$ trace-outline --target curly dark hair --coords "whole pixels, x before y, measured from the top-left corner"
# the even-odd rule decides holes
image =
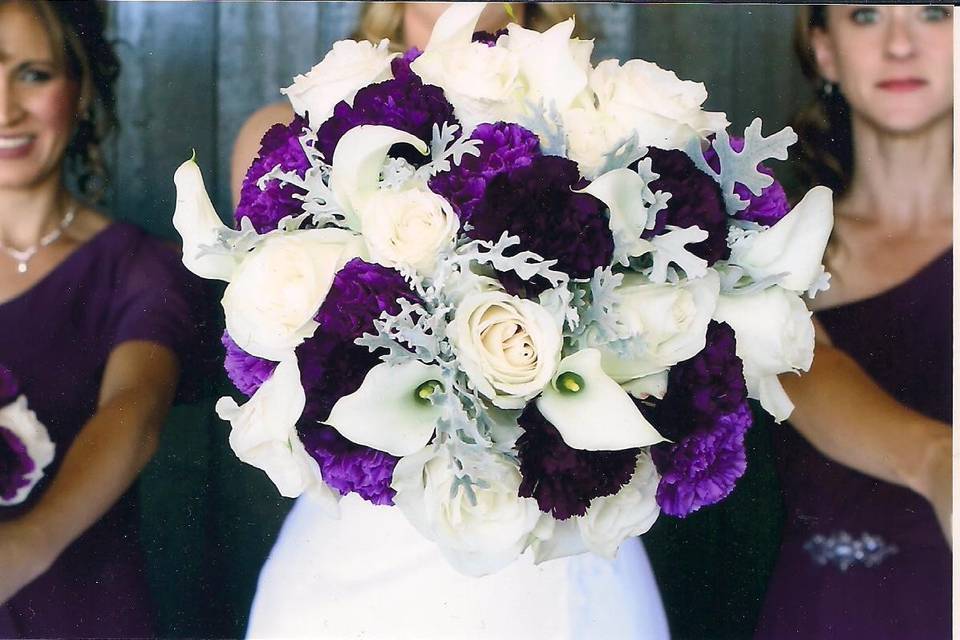
[[[840,196],[847,190],[853,171],[853,151],[850,107],[838,89],[828,83],[820,76],[811,42],[811,34],[814,29],[826,30],[826,5],[808,5],[798,7],[794,36],[794,47],[803,73],[814,86],[815,100],[796,114],[791,123],[799,138],[799,154],[796,159],[796,169],[804,190],[816,185],[825,185],[834,191],[835,196]]]
[[[78,0],[60,1],[38,0],[26,3],[40,18],[49,35],[55,60],[62,65],[70,78],[78,82],[80,91],[76,128],[66,150],[66,168],[75,176],[81,193],[92,201],[100,200],[104,194],[108,178],[108,173],[103,150],[104,141],[117,126],[115,87],[120,71],[120,63],[112,45],[105,35],[107,17],[105,2]]]

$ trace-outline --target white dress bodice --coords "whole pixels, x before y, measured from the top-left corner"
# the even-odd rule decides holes
[[[666,639],[670,635],[656,583],[640,539],[625,540],[613,562],[591,554],[553,560],[535,566],[529,553],[496,574],[478,578],[466,576],[451,568],[435,546],[408,523],[399,509],[373,505],[352,494],[341,499],[339,519],[332,517],[313,497],[301,496],[289,514],[260,576],[248,629],[249,638],[294,637],[377,640],[428,639],[540,639],[623,638]]]

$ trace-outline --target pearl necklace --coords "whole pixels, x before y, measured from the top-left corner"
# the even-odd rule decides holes
[[[11,257],[17,264],[17,272],[24,275],[28,269],[28,263],[40,249],[49,245],[58,240],[73,221],[75,216],[76,204],[71,204],[58,227],[45,235],[35,244],[31,246],[21,250],[11,247],[0,241],[0,249]]]

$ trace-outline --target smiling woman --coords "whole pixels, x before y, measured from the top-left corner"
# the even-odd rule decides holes
[[[21,505],[0,508],[0,637],[153,636],[153,624],[137,527],[137,501],[130,487],[157,447],[161,425],[175,395],[184,354],[197,352],[197,305],[190,300],[192,285],[175,252],[131,225],[112,222],[65,187],[64,171],[71,162],[79,172],[82,193],[94,195],[104,174],[97,149],[112,120],[112,84],[118,73],[116,58],[103,36],[105,17],[100,4],[89,2],[46,3],[0,0],[0,359],[12,372],[56,446],[56,455],[42,480]]]

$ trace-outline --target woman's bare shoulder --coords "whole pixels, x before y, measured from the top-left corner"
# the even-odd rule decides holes
[[[239,198],[240,189],[247,170],[257,155],[262,137],[271,126],[278,123],[287,123],[292,120],[294,113],[288,101],[281,101],[264,106],[252,114],[244,123],[240,129],[234,144],[231,165],[231,183],[234,205]]]

